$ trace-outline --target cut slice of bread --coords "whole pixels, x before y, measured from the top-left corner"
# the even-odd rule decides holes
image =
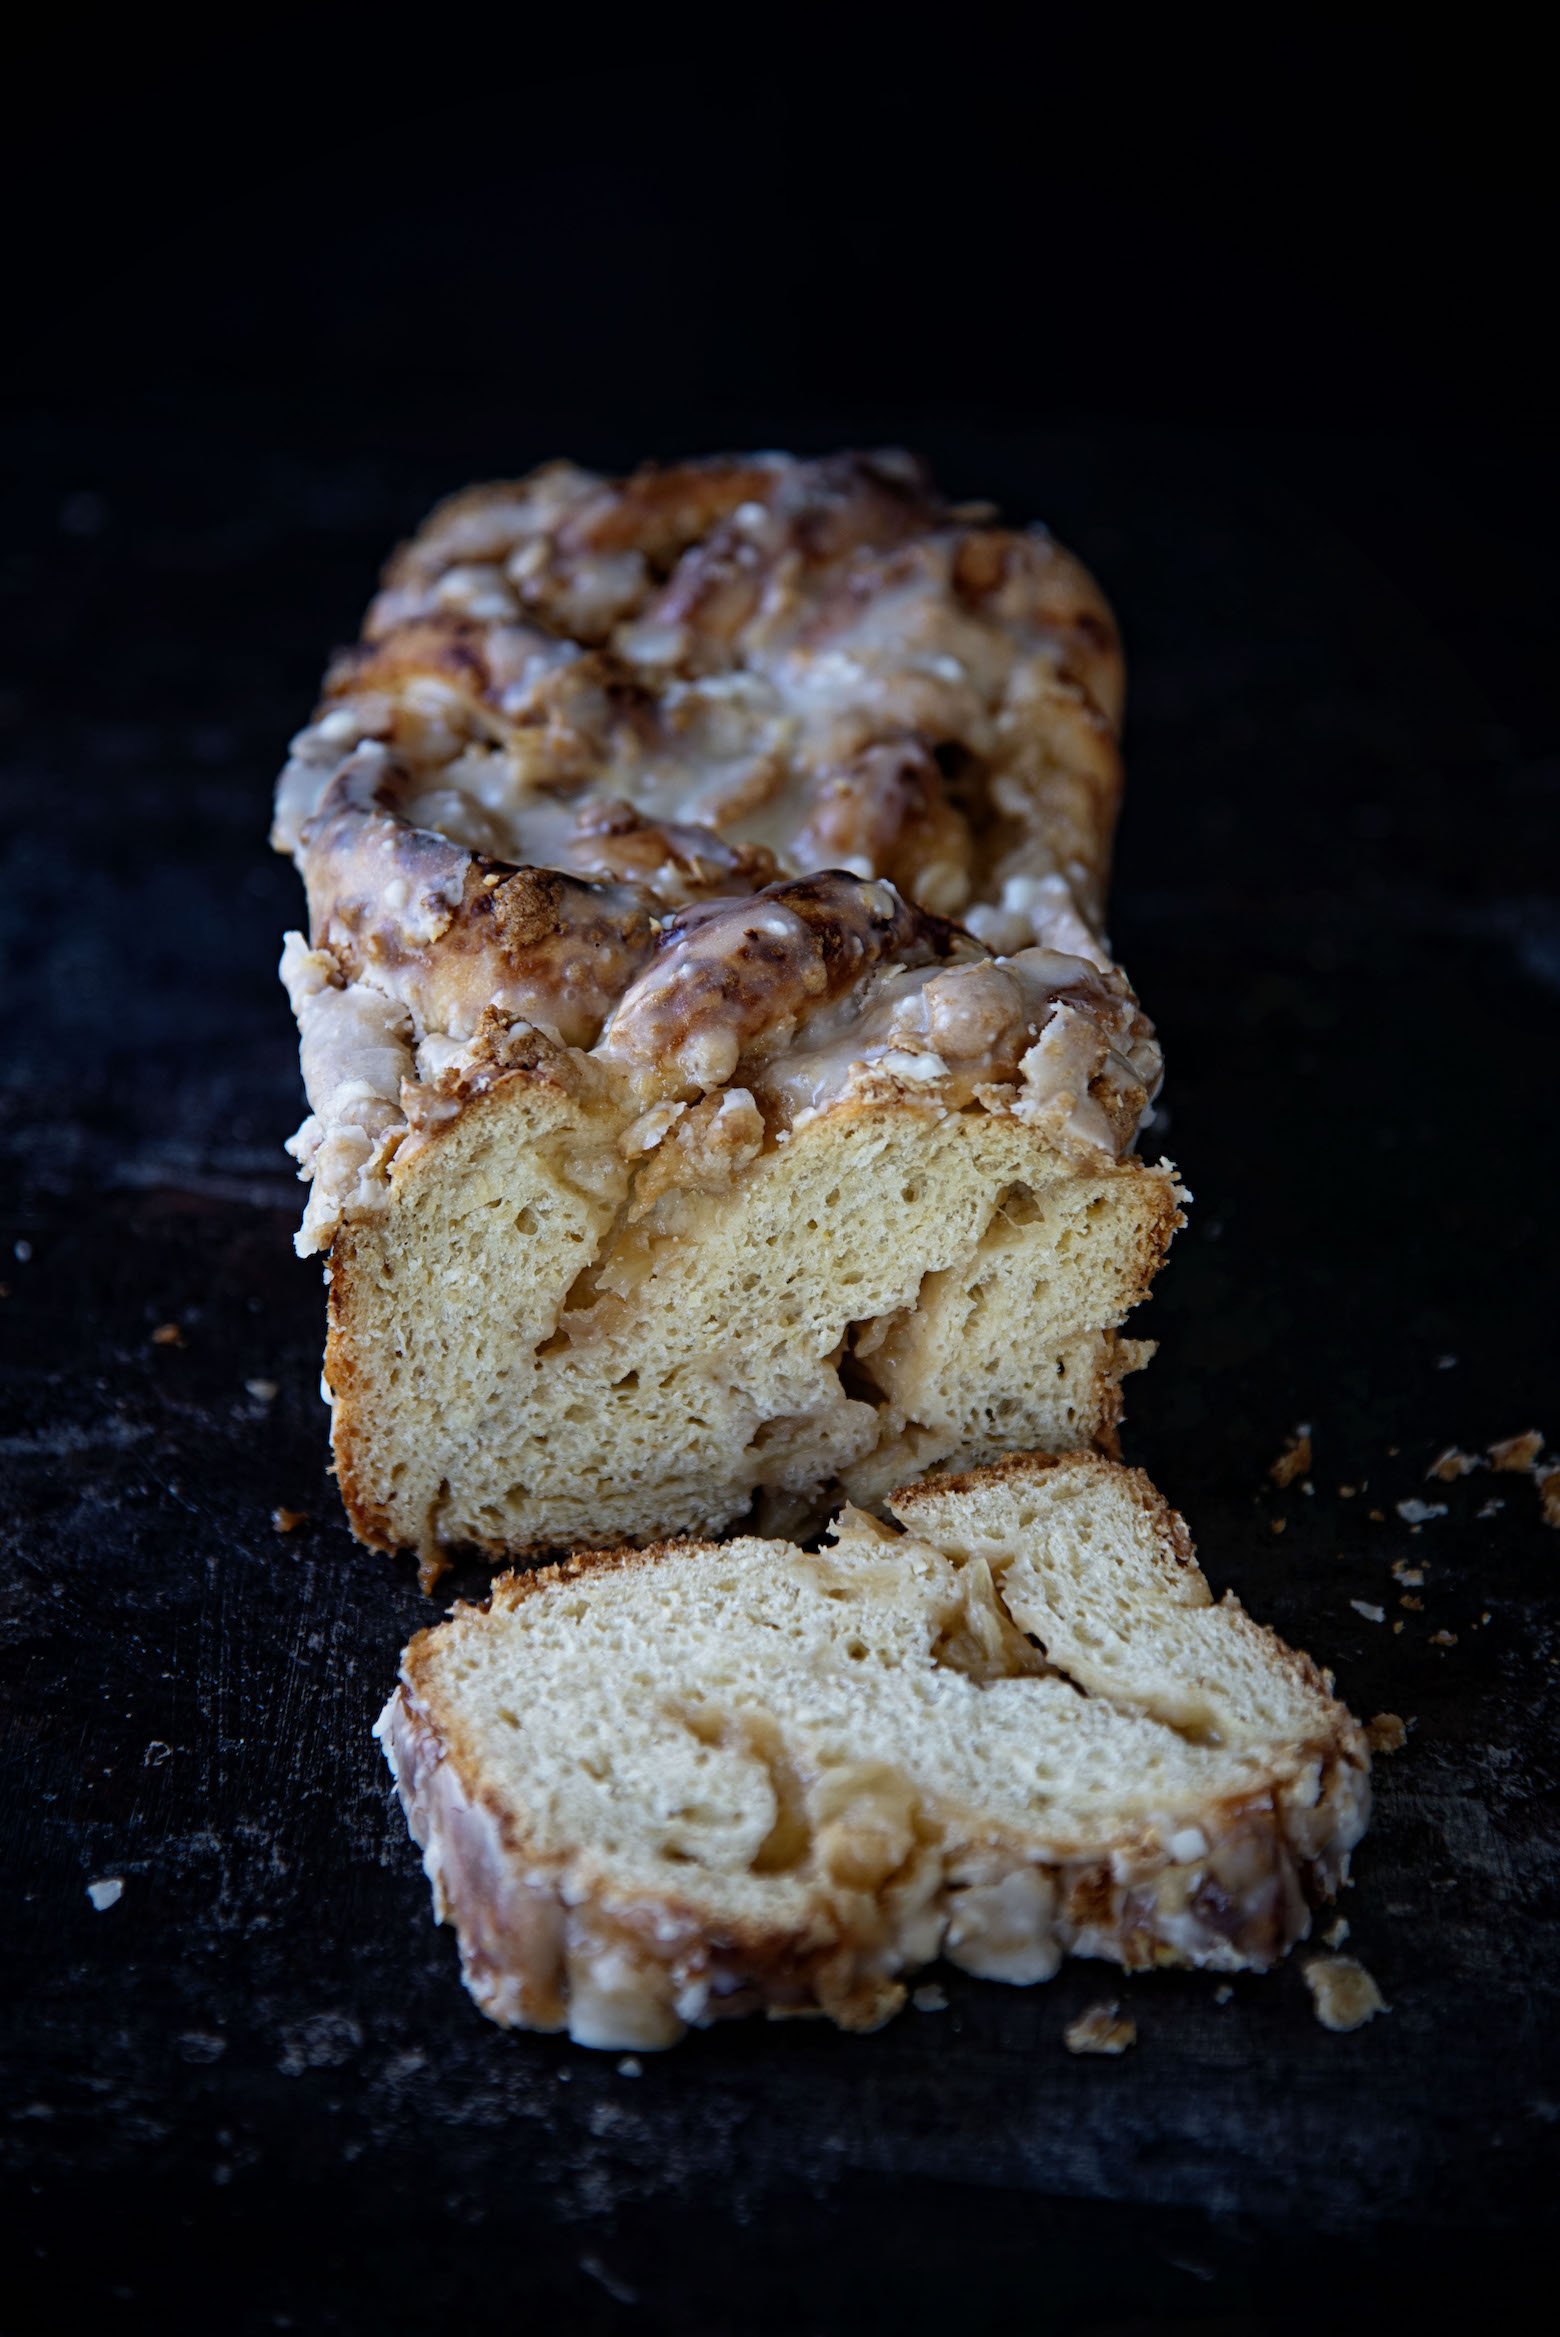
[[[1021,1983],[1051,1977],[1065,1953],[1230,1970],[1268,1966],[1309,1929],[1309,1903],[1333,1895],[1368,1819],[1369,1757],[1362,1731],[1313,1664],[1207,1588],[1183,1525],[1142,1474],[1090,1456],[1023,1456],[893,1495],[904,1533],[848,1508],[822,1552],[752,1538],[583,1555],[539,1573],[505,1575],[485,1602],[414,1638],[378,1730],[433,1889],[437,1916],[457,1926],[467,1988],[492,2018],[615,2049],[666,2046],[691,2025],[750,2010],[827,2014],[845,2028],[874,2028],[904,2002],[903,1975],[941,1955],[974,1974]]]

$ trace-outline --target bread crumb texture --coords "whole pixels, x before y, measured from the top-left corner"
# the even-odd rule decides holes
[[[1214,1603],[1181,1524],[1139,1473],[1078,1456],[1019,1458],[892,1496],[902,1531],[847,1508],[821,1552],[753,1538],[600,1553],[499,1581],[489,1600],[414,1639],[378,1729],[433,1888],[436,1914],[458,1927],[466,1986],[490,2017],[621,2050],[666,2046],[690,2026],[757,2009],[775,2017],[820,2010],[847,2028],[875,2028],[905,2001],[905,1976],[941,1956],[976,1976],[1021,1984],[1051,1978],[1067,1953],[1107,1958],[1131,1970],[1180,1963],[1225,1971],[1267,1967],[1310,1928],[1310,1905],[1334,1894],[1367,1821],[1369,1755],[1362,1733],[1309,1661],[1251,1622],[1232,1596]]]
[[[1544,1437],[1541,1431],[1529,1430],[1492,1443],[1487,1449],[1491,1466],[1497,1471],[1512,1472],[1532,1471],[1543,1449]]]
[[[1062,2039],[1068,2051],[1074,2054],[1120,2055],[1136,2042],[1137,2030],[1134,2018],[1120,2015],[1119,2003],[1101,2001],[1090,2006],[1065,2027]]]
[[[1303,1972],[1311,1993],[1316,2017],[1325,2028],[1342,2033],[1350,2032],[1368,2023],[1379,2013],[1390,2011],[1369,1971],[1354,1958],[1338,1955],[1307,1960]]]
[[[1271,1465],[1268,1473],[1277,1487],[1282,1489],[1309,1473],[1313,1463],[1313,1450],[1310,1432],[1302,1430],[1290,1438],[1285,1448]]]

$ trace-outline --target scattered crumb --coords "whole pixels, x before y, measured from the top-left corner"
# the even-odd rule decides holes
[[[1398,1457],[1401,1448],[1394,1446],[1388,1446],[1387,1451],[1389,1457]]]
[[[1444,1354],[1437,1358],[1437,1368],[1441,1370],[1447,1370],[1457,1367],[1459,1359],[1455,1354]]]
[[[1412,1565],[1405,1558],[1393,1562],[1391,1572],[1394,1578],[1408,1588],[1421,1588],[1428,1568],[1423,1561]]]
[[[1424,1602],[1420,1597],[1412,1593],[1404,1593],[1400,1598],[1400,1604],[1406,1611],[1419,1612],[1423,1611]]]
[[[1365,1619],[1374,1623],[1380,1623],[1386,1619],[1383,1607],[1358,1599],[1351,1599],[1349,1603],[1352,1608]]]
[[[642,2076],[642,2064],[636,2057],[629,2055],[620,2059],[617,2065],[617,2073],[622,2076],[632,2078]]]
[[[1447,1482],[1452,1482],[1485,1464],[1481,1457],[1469,1454],[1454,1445],[1449,1445],[1432,1462],[1426,1472],[1426,1477],[1434,1477]]]
[[[1393,1621],[1392,1630],[1394,1634],[1401,1634],[1404,1627],[1403,1623],[1401,1619]]]
[[[274,1401],[279,1391],[278,1383],[264,1378],[249,1378],[244,1383],[247,1393],[256,1401],[267,1403]]]
[[[19,1238],[12,1243],[13,1255],[17,1261],[24,1264],[30,1261],[33,1255],[32,1243],[24,1238]]]
[[[1527,1472],[1533,1468],[1542,1450],[1544,1441],[1543,1432],[1530,1430],[1495,1442],[1486,1447],[1492,1468],[1505,1472]]]
[[[271,1522],[275,1530],[281,1534],[291,1533],[307,1521],[309,1513],[279,1505],[271,1513]]]
[[[1482,1520],[1490,1518],[1505,1508],[1506,1504],[1502,1497],[1492,1497],[1483,1504],[1476,1514],[1478,1519]]]
[[[1415,1497],[1398,1501],[1395,1506],[1398,1515],[1410,1526],[1419,1526],[1435,1518],[1447,1515],[1449,1510],[1445,1503],[1427,1503]]]
[[[925,1984],[912,1991],[911,2002],[916,2010],[928,2013],[947,2010],[948,2000],[943,1989],[937,1984]]]
[[[1480,1617],[1480,1625],[1488,1625],[1491,1619],[1490,1611],[1484,1611]]]
[[[1071,2053],[1119,2055],[1136,2042],[1136,2020],[1120,2016],[1118,2002],[1100,2002],[1090,2006],[1064,2029],[1064,2044]]]
[[[639,2292],[616,2276],[595,2255],[578,2258],[579,2269],[602,2286],[610,2297],[618,2304],[632,2306],[639,2302]]]
[[[1368,1513],[1369,1519],[1373,1522],[1385,1522],[1385,1514],[1379,1509],[1371,1509]]]
[[[1451,1647],[1458,1643],[1458,1637],[1455,1633],[1442,1629],[1430,1635],[1430,1644]]]
[[[1365,1731],[1368,1745],[1373,1753],[1390,1754],[1402,1749],[1407,1740],[1407,1729],[1403,1718],[1394,1712],[1381,1712],[1368,1723]]]
[[[1305,1496],[1314,1496],[1315,1490],[1314,1482],[1308,1478],[1302,1482],[1301,1491]]]
[[[1277,1536],[1286,1531],[1287,1519],[1281,1517],[1270,1521],[1270,1531]]]
[[[124,1887],[123,1879],[115,1877],[94,1881],[86,1886],[86,1893],[95,1910],[102,1912],[114,1906],[122,1896]]]
[[[1282,1489],[1308,1472],[1312,1465],[1312,1445],[1308,1429],[1303,1427],[1292,1436],[1279,1456],[1271,1465],[1268,1472],[1274,1483]]]
[[[7,1299],[10,1295],[10,1285],[0,1280],[0,1299]]]
[[[1310,1959],[1303,1968],[1306,1982],[1311,1991],[1317,2020],[1333,2032],[1351,2032],[1371,2020],[1379,2012],[1389,2011],[1374,1980],[1357,1960],[1343,1956]]]
[[[1537,1480],[1543,1523],[1549,1527],[1560,1531],[1560,1467],[1553,1467],[1541,1474]]]
[[[1322,1936],[1324,1944],[1331,1949],[1335,1950],[1341,1947],[1349,1936],[1350,1926],[1347,1918],[1340,1916]]]
[[[1232,2000],[1234,1992],[1232,1986],[1227,1983],[1222,1983],[1214,1990],[1214,2003],[1221,2005],[1226,2004]]]
[[[182,1331],[178,1324],[170,1321],[157,1326],[151,1334],[151,1343],[161,1346],[181,1347],[185,1344]]]
[[[1359,1489],[1354,1486],[1340,1484],[1337,1489],[1340,1499],[1354,1499]]]

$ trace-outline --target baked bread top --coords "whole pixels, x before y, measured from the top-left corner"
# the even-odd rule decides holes
[[[774,1127],[823,1107],[863,1078],[949,1106],[1028,1100],[1073,1144],[1120,1156],[1160,1076],[1153,1036],[1099,931],[1120,779],[1121,656],[1110,612],[1091,577],[1042,530],[997,527],[987,506],[948,506],[913,457],[889,450],[806,462],[774,454],[686,463],[609,481],[566,463],[451,498],[392,560],[357,647],[342,654],[279,782],[273,842],[295,856],[308,888],[311,931],[283,964],[300,1018],[314,1116],[294,1144],[316,1184],[303,1247],[324,1246],[342,1206],[369,1204],[397,1146],[421,1126],[402,1086],[451,1098],[518,1021],[569,1049],[595,1051],[632,1100],[650,1110],[740,1086]]]

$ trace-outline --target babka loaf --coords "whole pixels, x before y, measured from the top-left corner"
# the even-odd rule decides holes
[[[905,1534],[848,1509],[820,1553],[754,1538],[598,1554],[499,1580],[488,1600],[414,1639],[378,1728],[443,1919],[456,1925],[467,1988],[490,2017],[609,2048],[663,2047],[690,2026],[745,2011],[824,2012],[848,2028],[874,2028],[904,2002],[903,1977],[939,1955],[977,1975],[1019,1983],[1050,1978],[1066,1953],[1228,1971],[1269,1965],[1310,1928],[1310,1904],[1335,1892],[1368,1819],[1369,1759],[1363,1734],[1311,1662],[1250,1621],[1231,1595],[1214,1605],[1183,1526],[1141,1474],[1091,1456],[1016,1459],[890,1497]]]
[[[274,839],[305,877],[311,933],[288,936],[282,970],[297,1012],[311,1113],[290,1145],[312,1187],[298,1247],[329,1254],[328,1388],[339,1482],[355,1532],[376,1547],[418,1549],[428,1579],[454,1544],[514,1555],[723,1527],[744,1514],[789,1531],[843,1493],[867,1508],[916,1470],[1028,1448],[1112,1450],[1123,1376],[1151,1350],[1118,1335],[1182,1219],[1174,1171],[1133,1156],[1161,1074],[1157,1043],[1100,930],[1119,779],[1120,654],[1111,615],[1090,577],[1042,531],[999,528],[986,507],[946,506],[912,458],[893,452],[806,462],[768,455],[696,462],[607,481],[566,464],[453,498],[392,561],[359,645],[341,656],[279,782]]]

